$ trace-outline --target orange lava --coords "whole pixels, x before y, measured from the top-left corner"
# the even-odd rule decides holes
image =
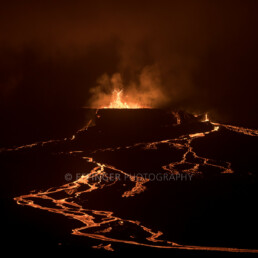
[[[258,253],[258,250],[221,247],[212,247],[202,246],[184,245],[180,244],[160,238],[164,235],[161,231],[155,232],[151,229],[143,225],[137,220],[126,219],[116,216],[113,211],[96,210],[85,208],[76,202],[79,196],[84,195],[88,196],[92,192],[119,183],[119,181],[109,182],[109,180],[102,180],[101,177],[97,180],[93,180],[96,176],[108,175],[107,169],[120,173],[129,178],[129,181],[134,185],[131,189],[123,193],[121,197],[132,197],[137,194],[144,192],[145,188],[143,185],[149,181],[145,179],[134,177],[112,166],[106,164],[102,164],[95,161],[90,157],[81,157],[86,161],[96,166],[86,175],[81,177],[77,180],[59,187],[51,188],[45,191],[32,192],[29,194],[20,196],[13,199],[20,205],[28,206],[58,214],[61,214],[67,217],[81,222],[82,226],[72,230],[72,234],[79,236],[84,236],[106,242],[107,244],[102,243],[92,248],[103,249],[110,251],[114,251],[110,243],[122,243],[150,247],[171,249],[194,250],[217,251],[225,252]],[[186,151],[182,159],[182,163],[187,161],[187,156],[190,152],[195,155],[190,144],[192,139],[190,136],[187,141],[183,145],[176,143],[179,139],[156,142],[151,144],[169,143],[180,148],[186,148]],[[131,239],[135,229],[141,231],[142,239]],[[118,230],[125,233],[121,238],[113,237],[112,232]],[[167,167],[163,167],[164,171],[168,170],[173,174],[172,167],[170,163]],[[204,163],[211,165],[208,159],[198,157]],[[38,203],[39,200],[45,201],[49,201],[52,205]],[[198,166],[196,163],[191,172],[197,172]],[[230,169],[230,163],[225,167],[220,167],[223,169]],[[204,137],[204,135],[199,135],[195,137]],[[183,143],[186,139],[180,139]],[[54,196],[58,193],[59,197]]]
[[[122,101],[123,95],[123,90],[114,90],[112,94],[112,100],[108,106],[105,106],[101,108],[118,109],[134,109],[145,108],[142,106],[138,103],[131,102],[127,102],[123,100]]]
[[[122,198],[131,198],[137,195],[144,193],[150,180],[141,177],[131,175],[108,164],[99,163],[91,157],[85,156],[81,156],[82,159],[91,164],[93,168],[89,170],[87,174],[72,182],[56,187],[51,188],[45,191],[34,191],[29,194],[20,196],[13,199],[20,205],[28,206],[62,215],[82,223],[81,227],[72,229],[72,234],[79,236],[83,236],[106,242],[92,247],[98,249],[102,248],[109,251],[114,251],[110,243],[121,243],[151,247],[190,250],[196,250],[249,253],[258,253],[258,250],[221,247],[215,247],[184,245],[161,238],[164,234],[160,231],[154,232],[152,229],[145,226],[139,221],[117,216],[113,211],[91,209],[83,206],[78,203],[78,197],[83,195],[86,199],[90,197],[91,193],[114,185],[123,186],[122,195],[120,192]],[[126,150],[137,146],[146,149],[157,149],[157,145],[167,143],[175,148],[185,150],[180,161],[170,163],[162,166],[162,169],[169,174],[189,174],[200,175],[200,166],[209,166],[217,169],[223,174],[234,173],[230,162],[220,162],[204,157],[199,156],[195,153],[191,144],[194,139],[205,137],[209,134],[218,132],[221,126],[230,130],[250,136],[258,136],[258,131],[239,127],[214,123],[211,122],[214,128],[206,132],[184,135],[179,138],[147,143],[138,143],[134,145],[124,147]],[[115,91],[114,101],[107,108],[140,108],[138,105],[131,106],[121,100],[122,91]],[[130,180],[111,179],[114,172]],[[117,148],[108,148],[106,149],[100,149],[95,151],[113,151]],[[140,237],[133,237],[135,230],[141,232]],[[73,151],[68,154],[82,154],[82,151]],[[120,232],[120,238],[116,237],[116,231]],[[188,165],[190,168],[182,168],[181,165]],[[203,122],[207,122],[208,116],[206,115]],[[33,146],[27,145],[22,148],[30,148]],[[178,116],[177,123],[180,124],[180,117]]]

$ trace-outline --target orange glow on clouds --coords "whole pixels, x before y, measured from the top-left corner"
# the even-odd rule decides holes
[[[116,73],[109,75],[105,73],[97,79],[97,85],[91,88],[90,91],[91,97],[88,102],[89,106],[92,108],[133,109],[146,108],[158,108],[163,105],[168,101],[167,97],[163,93],[162,88],[162,84],[159,73],[159,69],[155,66],[147,66],[142,69],[139,74],[138,77],[130,80],[124,81],[120,73]]]

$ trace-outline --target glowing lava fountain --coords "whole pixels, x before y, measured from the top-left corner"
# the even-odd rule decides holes
[[[137,103],[133,102],[126,102],[122,100],[123,95],[123,91],[122,89],[120,90],[114,90],[112,94],[112,99],[109,105],[107,106],[101,107],[103,108],[108,109],[134,109],[147,108],[142,106]]]

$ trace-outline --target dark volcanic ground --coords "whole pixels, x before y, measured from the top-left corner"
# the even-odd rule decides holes
[[[203,116],[196,116],[183,112],[175,112],[151,109],[127,110],[87,110],[88,125],[65,139],[46,141],[24,146],[2,149],[0,155],[2,181],[1,192],[4,217],[2,221],[6,247],[15,245],[22,252],[28,252],[32,246],[43,250],[101,255],[120,255],[142,251],[146,254],[189,256],[225,255],[229,256],[250,253],[252,249],[258,249],[256,237],[258,227],[256,203],[258,190],[257,169],[257,155],[258,132],[254,130],[213,123]]]

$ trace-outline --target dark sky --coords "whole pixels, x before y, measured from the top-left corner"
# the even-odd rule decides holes
[[[258,72],[258,32],[258,2],[249,0],[215,1],[68,1],[37,1],[8,1],[1,3],[0,14],[0,103],[1,113],[12,114],[18,109],[28,113],[38,112],[42,114],[51,110],[79,108],[86,105],[90,97],[89,89],[95,86],[98,78],[105,73],[111,75],[119,71],[126,82],[136,80],[144,67],[155,66],[159,71],[162,90],[169,100],[163,105],[197,111],[209,111],[217,120],[228,121],[258,128],[257,112]]]

